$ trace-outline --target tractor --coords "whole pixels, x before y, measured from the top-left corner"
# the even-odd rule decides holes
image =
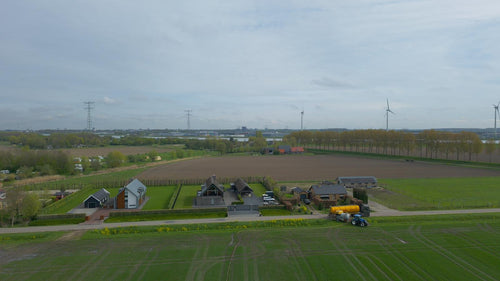
[[[368,222],[364,219],[362,218],[360,214],[355,214],[351,222],[352,225],[363,227],[368,226]]]

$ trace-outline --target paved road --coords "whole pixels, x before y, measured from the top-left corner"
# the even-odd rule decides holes
[[[0,228],[0,234],[23,233],[47,232],[54,231],[67,231],[88,230],[119,227],[140,226],[168,225],[181,224],[203,224],[210,223],[233,222],[238,221],[242,222],[247,221],[261,221],[285,219],[295,219],[299,218],[306,219],[326,219],[328,215],[322,214],[314,214],[312,215],[278,216],[270,216],[260,217],[256,215],[248,215],[232,216],[224,218],[200,219],[178,220],[149,221],[139,222],[108,223],[90,224],[67,225],[51,226],[27,227],[4,228]],[[496,213],[500,212],[500,208],[484,209],[472,209],[450,210],[420,211],[400,211],[389,209],[381,205],[374,204],[373,209],[372,217],[389,216],[402,216],[425,215],[454,214],[481,213]]]
[[[199,224],[214,223],[242,221],[261,221],[285,219],[303,218],[304,219],[313,219],[326,218],[326,215],[308,215],[286,216],[270,216],[260,217],[257,215],[240,215],[238,216],[231,216],[223,218],[196,219],[182,220],[145,221],[141,222],[106,223],[96,224],[61,225],[57,226],[18,227],[12,228],[0,228],[0,234],[13,233],[32,233],[36,232],[59,231],[89,230],[96,229],[102,229],[106,227],[111,228],[118,227],[141,226],[167,225],[182,224]]]

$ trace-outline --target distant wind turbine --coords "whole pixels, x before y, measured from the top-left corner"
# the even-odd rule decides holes
[[[500,102],[496,105],[493,104],[494,112],[494,125],[495,141],[497,138],[497,112],[499,115],[500,116],[499,108],[500,104]]]
[[[388,127],[389,113],[395,114],[390,108],[388,98],[387,101],[387,106],[385,116],[386,114],[386,131],[388,131]]]
[[[304,110],[302,110],[301,113],[301,130],[303,130],[303,122]]]

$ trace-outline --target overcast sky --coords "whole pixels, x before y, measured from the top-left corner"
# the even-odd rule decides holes
[[[395,114],[390,116],[389,127],[395,129],[450,128],[493,128],[495,104],[500,101],[500,0],[408,0],[242,1],[41,1],[3,0],[0,9],[0,129],[83,129],[88,125],[84,101],[95,101],[92,118],[95,129],[187,128],[187,110],[191,110],[191,129],[231,129],[246,126],[250,128],[300,128],[300,112],[304,109],[304,128],[309,129],[332,128],[367,129],[385,128],[386,98]]]

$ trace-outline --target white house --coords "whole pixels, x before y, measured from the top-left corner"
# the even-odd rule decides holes
[[[147,188],[144,184],[137,179],[135,179],[124,187],[120,189],[116,197],[115,204],[115,208],[120,209],[135,209],[139,207],[144,202]]]

